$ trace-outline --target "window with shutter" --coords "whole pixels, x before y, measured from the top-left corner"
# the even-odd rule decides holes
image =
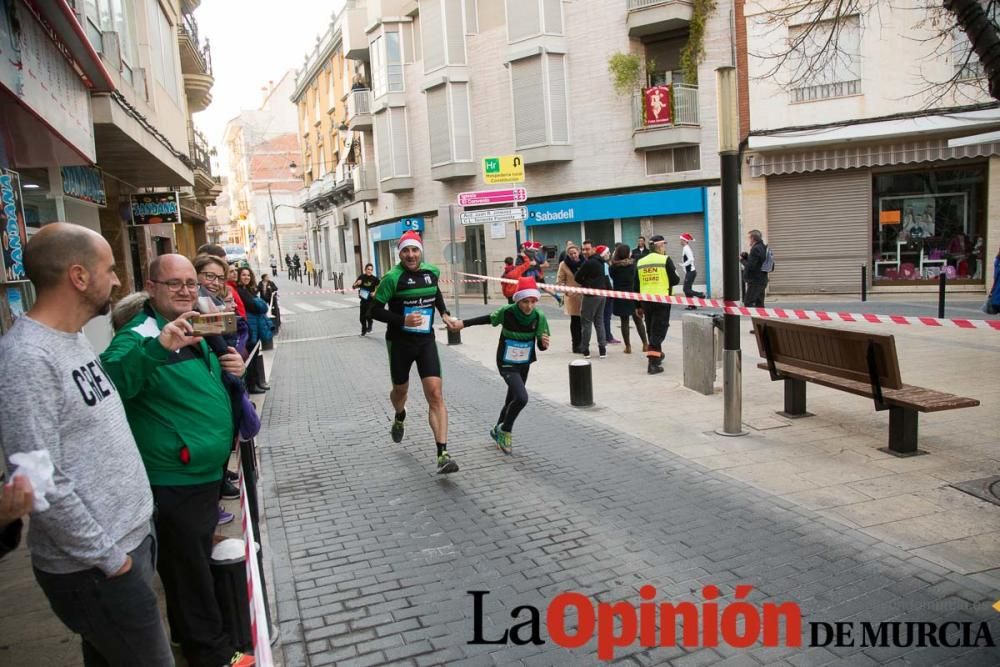
[[[408,141],[408,135],[405,108],[399,107],[389,109],[391,121],[391,135],[394,175],[398,177],[410,175]]]
[[[385,50],[385,60],[387,68],[387,86],[389,92],[404,92],[403,67],[400,33],[396,32],[386,32],[384,36]]]
[[[541,34],[541,17],[539,7],[539,0],[506,0],[506,9],[508,32],[508,41],[512,43]]]
[[[514,123],[515,127],[515,148],[520,149],[547,143],[545,103],[545,94],[543,86],[543,65],[541,55],[512,62],[510,67],[512,82]]]
[[[384,47],[383,42],[383,36],[378,36],[370,44],[371,72],[374,97],[379,97],[383,95],[387,92],[386,72],[384,58],[382,51]]]
[[[468,89],[468,83],[455,83],[450,85],[453,129],[454,159],[458,161],[471,161],[473,158],[470,111]]]
[[[544,33],[548,34],[563,35],[562,6],[561,8],[562,0],[542,0],[544,15]]]
[[[466,64],[465,41],[465,31],[463,19],[463,0],[443,0],[445,12],[444,19],[444,25],[447,44],[447,65],[462,65]]]
[[[386,112],[375,114],[374,119],[376,142],[376,152],[380,179],[385,180],[394,176],[393,167],[390,125],[390,115],[387,110]]]
[[[568,103],[567,86],[565,70],[565,56],[558,54],[546,54],[548,73],[548,81],[550,97],[550,106],[551,140],[555,143],[569,143]]]
[[[421,30],[424,46],[424,73],[430,72],[445,65],[445,43],[442,33],[442,11],[441,0],[425,0],[420,3],[420,18]]]
[[[447,85],[441,85],[426,92],[427,109],[430,135],[431,164],[435,166],[450,162],[452,159],[451,138],[448,108],[448,94]]]

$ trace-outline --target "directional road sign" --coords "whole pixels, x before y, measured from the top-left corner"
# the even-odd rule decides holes
[[[463,212],[461,215],[461,221],[463,225],[486,224],[513,222],[519,222],[527,219],[527,209],[523,207],[484,209]]]
[[[458,198],[458,202],[462,207],[513,203],[518,203],[526,201],[527,197],[527,193],[526,189],[522,187],[516,188],[489,190],[473,192],[464,192],[459,194]]]
[[[524,182],[525,176],[524,163],[520,155],[504,155],[506,156],[489,157],[483,158],[483,173],[484,181],[488,184],[519,183]]]

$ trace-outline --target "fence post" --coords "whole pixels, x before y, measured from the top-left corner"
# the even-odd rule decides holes
[[[938,318],[942,320],[945,316],[945,300],[946,278],[945,272],[943,271],[939,274],[939,287],[938,310]]]
[[[861,293],[861,301],[863,302],[867,301],[867,265],[863,264],[861,268],[862,272]]]

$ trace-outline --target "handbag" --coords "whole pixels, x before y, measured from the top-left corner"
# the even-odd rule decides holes
[[[984,303],[981,307],[981,311],[987,314],[993,315],[999,312],[996,306],[994,306],[991,299],[991,295],[987,295]]]

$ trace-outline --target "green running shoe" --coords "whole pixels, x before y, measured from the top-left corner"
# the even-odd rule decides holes
[[[490,436],[492,440],[496,443],[498,443],[498,433],[500,429],[500,424],[495,424],[490,430]]]
[[[496,441],[498,448],[506,455],[510,455],[512,447],[512,433],[499,429],[498,428]]]
[[[458,471],[459,467],[457,463],[451,459],[449,454],[445,449],[438,457],[437,461],[438,465],[437,470],[438,474],[450,474]]]
[[[405,425],[404,421],[394,419],[391,429],[391,434],[392,440],[396,443],[400,443],[403,438],[405,430]]]

